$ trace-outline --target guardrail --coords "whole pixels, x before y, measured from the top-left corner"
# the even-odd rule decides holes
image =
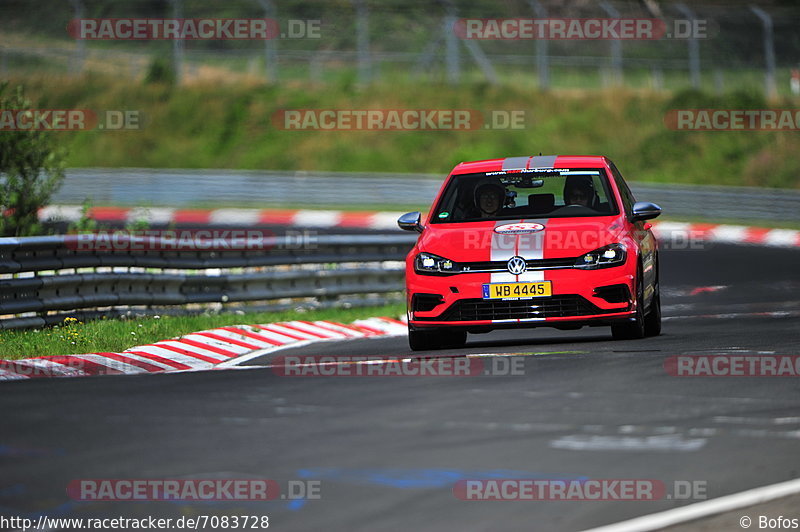
[[[365,210],[386,209],[394,205],[410,205],[429,206],[441,186],[445,175],[421,174],[249,171],[229,170],[124,169],[68,169],[64,185],[52,200],[52,204],[79,204],[90,197],[94,205],[140,205],[178,207],[203,205],[280,206],[292,205],[307,208],[328,208],[342,206],[362,206]],[[638,200],[655,202],[672,216],[714,220],[747,220],[800,221],[800,190],[718,186],[658,184],[632,181],[631,187]]]
[[[108,249],[108,240],[99,240],[98,235],[68,235],[20,238],[0,238],[0,329],[28,328],[60,323],[71,312],[87,309],[109,311],[138,306],[148,307],[219,303],[291,300],[315,298],[329,301],[344,296],[393,293],[403,290],[404,271],[401,265],[391,262],[402,261],[418,235],[400,234],[396,235],[320,235],[300,246],[294,238],[270,237],[259,240],[257,248],[207,250],[207,242],[197,241],[190,251],[185,242],[176,250],[174,241],[121,235],[115,242],[115,249]]]

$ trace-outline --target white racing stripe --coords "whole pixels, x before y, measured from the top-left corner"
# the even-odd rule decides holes
[[[182,337],[183,338],[195,341],[204,344],[221,348],[236,353],[242,353],[252,350],[249,348],[229,343],[203,335],[195,333],[191,333]],[[218,331],[214,330],[202,331],[217,335]],[[190,351],[194,349],[194,346],[183,347]],[[214,355],[218,357],[223,356],[218,354]]]
[[[352,325],[357,325],[362,324],[373,329],[378,329],[388,336],[403,335],[407,334],[407,324],[399,324],[389,320],[385,320],[378,317],[359,320],[356,320]]]
[[[363,337],[367,335],[360,331],[345,327],[342,325],[331,322],[324,320],[323,320],[313,322],[321,327],[325,327],[333,330],[354,338]]]
[[[149,373],[146,369],[102,356],[103,355],[89,354],[82,355],[72,355],[79,359],[83,359],[120,372],[126,374],[132,374]]]
[[[82,376],[87,374],[78,367],[73,367],[46,359],[26,359],[15,361],[24,365],[36,368],[31,370],[33,375],[41,374],[42,375],[65,376]]]
[[[518,242],[517,247],[519,255],[528,260],[540,260],[544,258],[545,235],[547,230],[548,219],[524,219],[523,223],[537,223],[546,226],[544,230],[534,233],[527,233],[518,235]],[[533,282],[545,280],[545,273],[542,269],[538,271],[526,271],[517,279],[521,282]]]
[[[171,371],[176,369],[174,366],[158,361],[139,355],[126,351],[120,354],[128,358],[159,367],[167,371]],[[167,356],[162,358],[168,358]]]
[[[275,345],[275,341],[281,344],[290,343],[296,341],[293,339],[273,332],[267,331],[256,326],[241,325],[232,327],[239,329],[261,338],[260,342],[270,345]],[[248,336],[244,337],[248,339],[252,338]]]
[[[296,321],[291,321],[286,323],[292,326],[308,332],[317,334],[326,338],[344,338],[348,336],[344,334],[339,332],[332,331],[312,324],[307,324]]]
[[[173,351],[153,345],[148,346],[140,346],[132,349],[136,351],[159,356],[185,365],[195,369],[205,369],[215,366],[215,364]],[[124,356],[130,356],[127,352]]]
[[[158,342],[156,345],[165,345],[172,346],[190,353],[194,353],[218,360],[226,360],[230,357],[227,356],[208,349],[204,349],[196,346],[187,344],[178,340],[167,340]],[[227,346],[230,344],[224,344]]]
[[[517,235],[505,234],[499,234],[493,230],[492,234],[490,254],[490,261],[500,261],[505,262],[516,255]],[[494,272],[490,274],[490,283],[517,282],[517,276],[507,272]],[[515,222],[512,220],[502,220],[495,223],[494,228],[495,228]]]
[[[517,255],[529,260],[539,260],[544,258],[545,230],[534,233],[524,233],[517,235],[509,235],[499,234],[493,231],[490,256],[490,261],[507,261],[512,257]],[[490,283],[517,282],[536,282],[545,280],[545,271],[540,270],[536,271],[526,271],[519,275],[515,275],[508,272],[498,272],[490,274]],[[548,219],[524,219],[524,223],[539,223],[546,227]],[[506,319],[504,320],[491,320],[497,323],[517,322],[521,319]],[[514,222],[509,220],[497,221],[494,228]],[[545,321],[544,317],[539,318],[528,318],[523,321]],[[536,305],[535,300],[531,300],[531,305]]]
[[[300,337],[304,339],[314,339],[319,338],[305,331],[299,330],[290,327],[286,327],[284,324],[278,323],[268,325],[268,330],[279,333],[284,333],[288,335],[296,336]]]
[[[794,479],[788,481],[756,488],[729,495],[708,500],[632,519],[583,531],[585,532],[645,532],[657,530],[676,525],[723,513],[748,507],[800,493],[800,479]]]
[[[288,336],[289,332],[287,331],[283,334],[277,331],[272,329],[269,325],[262,325],[259,333],[260,334],[267,338],[269,338],[281,344],[288,344],[300,341],[296,338]],[[300,334],[296,334],[293,336],[301,336]]]
[[[222,328],[202,332],[214,333],[214,335],[234,340],[255,346],[255,348],[259,348],[268,347],[274,345],[265,340],[261,340],[252,338],[243,334],[223,329]],[[225,349],[229,349],[226,346]]]

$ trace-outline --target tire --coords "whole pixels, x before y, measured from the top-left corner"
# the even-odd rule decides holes
[[[661,316],[660,290],[658,281],[656,281],[651,306],[644,320],[645,330],[645,336],[651,337],[661,335]]]
[[[408,331],[409,345],[413,351],[419,351],[445,349],[454,349],[463,347],[466,342],[467,336],[467,331],[461,328],[445,329],[421,330],[414,330],[409,327]]]
[[[622,340],[641,339],[646,335],[645,326],[643,283],[641,267],[637,268],[637,282],[636,309],[634,318],[629,320],[612,324],[611,328],[613,340]],[[660,322],[660,311],[659,313],[659,324]]]
[[[465,345],[467,337],[467,331],[462,328],[455,328],[451,329],[447,329],[439,332],[439,349],[455,349],[463,347]]]
[[[432,349],[434,349],[434,339],[431,331],[417,330],[412,330],[409,326],[408,333],[409,347],[414,351],[422,351]]]

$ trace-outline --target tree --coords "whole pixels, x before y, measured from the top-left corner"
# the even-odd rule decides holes
[[[25,236],[42,233],[42,228],[38,218],[38,210],[48,204],[52,196],[60,186],[64,178],[64,150],[57,146],[59,132],[36,130],[14,130],[9,127],[0,127],[0,209],[3,214],[0,224],[0,236]],[[25,98],[23,87],[19,86],[13,92],[8,90],[8,83],[0,83],[0,113],[15,112],[34,109],[31,102]]]

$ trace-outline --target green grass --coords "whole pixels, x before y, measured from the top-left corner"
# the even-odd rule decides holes
[[[10,360],[48,355],[62,355],[98,352],[119,352],[137,345],[142,345],[207,329],[230,325],[250,325],[292,320],[333,320],[345,323],[361,318],[376,316],[398,317],[405,312],[405,304],[391,304],[378,307],[363,307],[347,309],[323,309],[304,312],[292,311],[248,313],[242,315],[225,313],[209,315],[152,317],[128,320],[106,319],[84,323],[72,321],[66,325],[38,330],[0,331],[0,359]]]
[[[68,166],[262,169],[295,171],[414,172],[446,174],[459,161],[538,153],[604,154],[614,159],[629,181],[739,185],[796,188],[800,185],[800,136],[795,132],[690,132],[669,130],[664,124],[664,113],[673,108],[795,108],[800,101],[787,99],[767,103],[757,92],[734,92],[719,96],[697,91],[667,92],[622,89],[538,92],[528,86],[493,87],[480,82],[457,87],[427,83],[379,84],[359,90],[350,79],[323,85],[290,83],[277,87],[254,84],[223,85],[210,83],[184,86],[179,89],[92,76],[77,79],[42,77],[12,80],[25,83],[31,96],[44,108],[137,109],[145,115],[145,127],[137,131],[56,132],[70,150]],[[527,113],[525,128],[516,130],[432,131],[286,131],[276,128],[270,120],[276,110],[302,108],[519,110]]]

